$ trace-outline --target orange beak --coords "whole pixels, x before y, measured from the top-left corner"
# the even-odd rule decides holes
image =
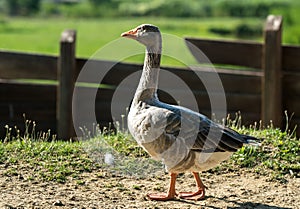
[[[121,37],[124,37],[134,39],[137,37],[137,31],[138,31],[135,27],[135,29],[130,30],[121,34]]]

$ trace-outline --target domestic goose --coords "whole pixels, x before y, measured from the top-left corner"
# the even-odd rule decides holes
[[[142,146],[154,159],[161,160],[166,165],[166,170],[170,173],[171,179],[169,189],[167,193],[155,193],[146,195],[152,200],[170,200],[178,196],[185,199],[198,200],[205,198],[205,187],[199,176],[199,172],[210,169],[226,159],[245,144],[256,139],[253,137],[239,134],[235,131],[218,124],[212,121],[205,116],[201,114],[180,106],[166,104],[160,101],[157,96],[158,81],[160,66],[162,43],[162,37],[158,27],[150,24],[143,24],[129,31],[122,33],[120,36],[136,40],[146,47],[145,59],[142,74],[130,108],[128,116],[128,127],[130,132],[140,146]],[[194,192],[182,192],[178,194],[175,191],[175,185],[177,174],[183,172],[191,172],[196,180],[197,190]]]

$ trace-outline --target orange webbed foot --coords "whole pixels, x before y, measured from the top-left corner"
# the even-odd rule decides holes
[[[205,191],[201,189],[197,190],[199,191],[193,192],[180,192],[179,195],[180,198],[188,200],[192,200],[196,201],[201,200],[205,198]]]
[[[195,192],[181,192],[178,197],[189,200],[193,200],[197,201],[205,198],[205,189],[207,189],[207,188],[202,182],[199,176],[199,173],[195,172],[192,172],[196,181],[197,186],[198,190]]]
[[[148,194],[147,197],[151,200],[164,201],[171,200],[175,199],[175,195],[176,197],[177,195],[175,191],[175,186],[176,178],[177,174],[176,173],[172,173],[170,174],[171,178],[170,185],[168,192],[169,193],[164,193]]]
[[[160,193],[156,193],[154,194],[148,194],[147,196],[150,200],[163,201],[171,200],[175,199],[175,194]]]

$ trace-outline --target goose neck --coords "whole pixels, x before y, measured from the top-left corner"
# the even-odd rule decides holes
[[[157,95],[158,81],[160,65],[161,55],[160,51],[156,52],[150,49],[147,49],[146,51],[143,69],[139,84],[136,92],[135,97],[136,102],[157,99]]]

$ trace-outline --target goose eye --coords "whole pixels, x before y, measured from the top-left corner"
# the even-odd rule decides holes
[[[139,31],[144,32],[146,32],[146,27],[145,26],[141,26],[140,28],[139,26]]]

